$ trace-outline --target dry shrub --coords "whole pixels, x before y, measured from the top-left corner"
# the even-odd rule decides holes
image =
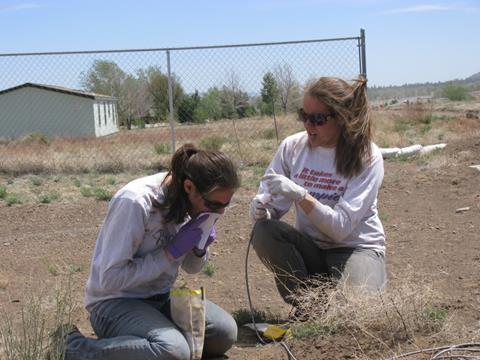
[[[415,124],[423,124],[430,123],[432,118],[432,114],[433,108],[431,104],[426,104],[422,102],[412,102],[414,103],[409,103],[406,107],[404,111],[405,116],[412,122]]]
[[[21,300],[21,309],[16,313],[12,313],[3,308],[0,312],[0,358],[7,360],[33,360],[44,359],[48,351],[51,360],[62,359],[66,347],[58,348],[53,352],[49,348],[49,335],[56,331],[60,337],[67,334],[59,334],[57,329],[63,329],[62,325],[72,323],[74,314],[77,309],[77,305],[73,297],[72,281],[69,275],[66,280],[57,282],[53,295],[49,295],[45,289],[39,289],[38,285],[30,285],[24,292],[25,296]],[[54,309],[51,309],[53,303]]]
[[[369,338],[373,342],[383,346],[387,351],[407,342],[414,342],[418,336],[431,336],[446,328],[448,311],[440,305],[438,296],[426,281],[422,282],[417,278],[412,277],[388,285],[386,291],[373,293],[359,287],[350,287],[339,284],[334,286],[324,278],[314,278],[308,281],[307,286],[296,295],[299,316],[308,315],[308,322],[294,325],[294,334],[299,331],[305,333],[305,328],[313,327],[312,334],[358,334],[364,338]]]
[[[49,173],[71,173],[76,174],[94,172],[104,173],[137,172],[142,170],[164,168],[169,164],[171,153],[158,150],[158,143],[171,144],[171,131],[170,127],[163,126],[154,128],[123,131],[100,138],[57,138],[47,139],[35,133],[22,139],[0,142],[0,173],[7,173],[13,175]],[[243,119],[221,120],[205,124],[185,125],[177,125],[175,129],[176,148],[188,142],[201,146],[203,139],[214,137],[222,141],[208,142],[208,147],[219,148],[234,159],[239,160],[243,166],[262,162],[272,157],[278,145],[276,139],[264,139],[264,133],[275,126],[272,118],[251,117]],[[280,139],[302,129],[302,125],[291,115],[277,116],[276,123]]]

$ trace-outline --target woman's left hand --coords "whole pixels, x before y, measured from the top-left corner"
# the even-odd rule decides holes
[[[263,176],[261,180],[267,185],[269,193],[273,195],[282,195],[294,201],[298,201],[304,198],[307,193],[307,190],[283,175],[277,174],[268,174]]]
[[[199,249],[197,246],[193,248],[193,251],[195,255],[199,257],[203,257],[205,254],[207,250],[207,249],[210,245],[212,243],[215,241],[216,235],[215,227],[213,225],[212,227],[209,236],[207,239],[205,246],[203,249]]]
[[[201,238],[202,234],[201,224],[208,218],[208,214],[200,214],[195,218],[191,219],[188,223],[182,226],[171,242],[167,245],[166,249],[171,256],[176,259],[182,256],[192,249],[197,246]]]

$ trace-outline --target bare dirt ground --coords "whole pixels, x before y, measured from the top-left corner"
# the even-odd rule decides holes
[[[480,138],[470,136],[451,143],[440,153],[427,159],[385,161],[385,177],[379,198],[379,205],[387,236],[387,265],[390,281],[394,282],[407,273],[416,273],[427,279],[442,298],[442,303],[472,334],[480,328],[480,172],[468,166],[480,164]],[[54,282],[72,269],[74,296],[80,308],[76,313],[76,322],[85,335],[93,336],[86,313],[82,306],[84,285],[88,276],[90,259],[97,233],[107,209],[107,203],[90,198],[81,198],[73,202],[53,202],[49,204],[24,204],[9,206],[0,201],[0,303],[2,308],[18,311],[23,304],[25,291],[45,290],[50,297]],[[255,190],[242,189],[235,196],[233,205],[217,224],[218,241],[214,244],[212,260],[217,270],[210,277],[202,273],[192,277],[181,274],[189,284],[205,285],[208,297],[229,311],[248,308],[245,284],[245,256],[252,224],[248,216],[248,207]],[[298,359],[351,359],[368,355],[371,344],[364,347],[348,334],[331,337],[326,336],[291,343],[291,347]],[[291,309],[282,302],[274,287],[273,277],[259,262],[252,251],[248,271],[254,308],[287,316]],[[287,357],[280,346],[259,347],[253,335],[242,329],[238,342],[227,354],[229,359],[282,359]],[[405,345],[404,351],[446,344],[435,344],[431,338],[416,344]],[[456,212],[460,208],[469,208],[464,211]]]

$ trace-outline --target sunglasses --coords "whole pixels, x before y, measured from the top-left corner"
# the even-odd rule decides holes
[[[320,113],[308,114],[302,109],[304,108],[300,108],[297,112],[298,116],[298,120],[304,123],[308,122],[309,120],[311,124],[318,126],[324,125],[328,120],[328,118],[334,116],[334,113],[330,113],[328,114]]]
[[[211,201],[202,195],[201,196],[204,202],[205,207],[213,211],[219,210],[227,207],[230,203],[231,202],[223,203],[215,201]]]

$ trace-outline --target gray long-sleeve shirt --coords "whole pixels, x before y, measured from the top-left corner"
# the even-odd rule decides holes
[[[199,272],[207,260],[208,253],[203,257],[197,257],[192,251],[176,260],[171,260],[167,257],[164,249],[172,240],[183,224],[164,223],[165,211],[155,208],[152,203],[154,199],[161,203],[164,199],[164,193],[161,184],[167,173],[160,173],[134,180],[118,191],[110,201],[107,214],[99,233],[93,255],[90,274],[87,284],[85,302],[87,309],[91,310],[96,303],[103,300],[122,297],[135,298],[145,298],[158,294],[168,292],[174,284],[180,265],[188,273]]]
[[[385,234],[377,211],[377,195],[383,179],[384,170],[382,156],[377,146],[372,143],[371,161],[366,165],[361,173],[351,178],[345,178],[336,172],[335,163],[335,148],[313,147],[308,145],[306,132],[301,132],[285,138],[269,166],[275,173],[284,175],[307,190],[317,201],[312,211],[308,215],[296,204],[296,229],[315,238],[317,246],[321,248],[350,247],[371,248],[383,254],[385,250]],[[283,216],[292,205],[292,201],[278,195],[270,204],[273,208],[272,215],[277,218]],[[259,189],[259,193],[264,193],[266,188],[262,183]]]

